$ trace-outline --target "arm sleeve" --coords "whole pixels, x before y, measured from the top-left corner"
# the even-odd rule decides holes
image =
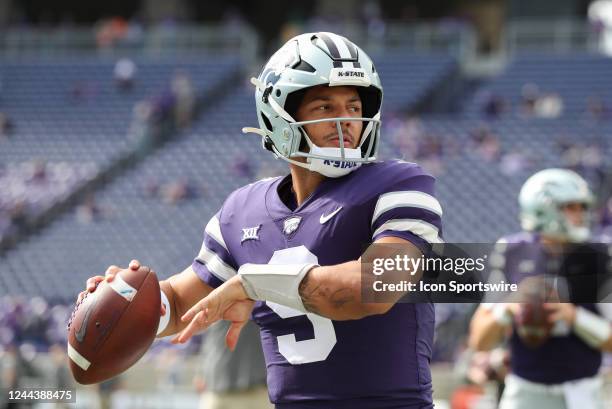
[[[220,217],[220,211],[210,219],[205,229],[203,242],[200,250],[192,264],[192,268],[203,281],[214,288],[218,287],[237,273],[237,266],[228,249],[221,230]]]
[[[442,242],[442,226],[441,222],[442,208],[434,193],[434,184],[435,180],[431,175],[421,174],[407,178],[401,178],[390,186],[386,191],[378,196],[371,221],[372,235],[373,242],[383,237],[393,236],[407,240],[417,246],[426,254],[433,244]]]

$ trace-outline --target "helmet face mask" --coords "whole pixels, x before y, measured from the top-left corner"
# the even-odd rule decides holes
[[[519,197],[519,203],[521,210],[521,223],[523,230],[537,232],[549,238],[560,241],[583,242],[589,238],[590,234],[591,210],[594,200],[586,181],[575,172],[564,169],[546,169],[535,174],[526,181],[521,190]],[[581,224],[576,224],[569,219],[563,207],[574,203],[583,205],[583,212]]]
[[[361,164],[375,161],[380,137],[380,113],[382,101],[382,88],[378,75],[370,58],[361,50],[347,39],[332,33],[310,33],[297,36],[288,42],[272,56],[257,79],[252,79],[252,83],[256,86],[255,97],[260,128],[244,128],[243,131],[254,132],[262,136],[264,148],[273,152],[275,156],[295,165],[332,177],[342,176],[358,168]],[[294,118],[296,103],[301,101],[291,97],[301,95],[309,88],[322,85],[331,87],[340,86],[355,86],[362,101],[364,117],[336,117],[297,122]],[[338,148],[320,147],[315,145],[305,129],[306,125],[324,122],[335,122],[340,141],[344,140],[341,123],[348,121],[363,121],[363,129],[359,144],[355,149],[347,148],[341,142]]]

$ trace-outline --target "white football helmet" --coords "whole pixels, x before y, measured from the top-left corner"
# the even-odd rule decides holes
[[[591,210],[594,203],[594,198],[585,180],[572,170],[552,168],[540,171],[531,176],[524,184],[519,195],[520,214],[522,228],[527,231],[539,232],[545,235],[573,242],[582,242],[587,240],[590,235]],[[582,203],[586,208],[584,224],[580,226],[576,226],[570,223],[562,212],[561,207],[570,203]]]
[[[259,77],[250,80],[256,86],[255,97],[259,128],[243,128],[243,132],[259,133],[264,148],[274,153],[278,158],[329,177],[338,177],[348,174],[362,164],[375,161],[380,137],[380,117],[383,93],[381,83],[372,61],[361,49],[344,37],[331,33],[320,32],[299,35],[290,40],[273,55],[264,67]],[[332,118],[298,122],[293,117],[305,89],[318,85],[339,86],[355,86],[361,98],[363,118]],[[319,147],[313,144],[302,125],[320,122],[335,122],[340,140],[339,148]],[[364,121],[360,143],[356,149],[345,148],[341,121]],[[306,162],[296,161],[299,157],[306,158]]]

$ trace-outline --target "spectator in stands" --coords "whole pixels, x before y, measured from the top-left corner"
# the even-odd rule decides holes
[[[575,171],[585,178],[595,190],[599,190],[603,185],[606,173],[604,167],[604,161],[603,148],[596,143],[586,144],[572,142],[568,140],[561,139],[557,143],[559,147],[561,160],[564,166]]]
[[[601,96],[597,95],[590,95],[587,100],[586,115],[587,119],[592,119],[596,121],[601,120],[607,119],[610,115],[610,111]]]
[[[492,93],[486,96],[483,106],[483,113],[487,118],[494,119],[499,118],[502,114],[506,112],[508,108],[508,104],[505,98],[499,95]]]
[[[26,176],[28,182],[34,184],[38,184],[40,185],[48,183],[47,164],[45,160],[41,158],[37,158],[30,161],[28,165],[30,174]]]
[[[434,134],[426,134],[420,142],[415,160],[419,162],[424,169],[436,176],[442,174],[444,170],[443,157],[443,145],[439,136]]]
[[[79,104],[90,100],[94,98],[98,90],[96,84],[86,81],[75,81],[71,86],[70,91],[71,102],[75,104]]]
[[[531,83],[527,83],[522,86],[521,91],[521,96],[519,104],[519,116],[526,118],[532,117],[534,115],[535,107],[537,101],[540,95],[539,89],[537,85]]]
[[[114,77],[115,83],[119,91],[126,92],[131,90],[135,81],[137,71],[137,67],[133,60],[129,58],[122,58],[116,62],[114,69]]]
[[[472,144],[471,150],[476,153],[484,160],[488,162],[496,161],[499,157],[500,153],[500,143],[498,138],[487,125],[482,124],[470,132],[470,136]]]
[[[85,199],[82,204],[78,206],[76,211],[77,219],[80,223],[87,224],[94,222],[101,218],[103,214],[101,207],[96,203],[95,197],[93,194],[89,194]]]
[[[525,153],[519,150],[514,150],[504,154],[501,158],[499,166],[502,173],[508,176],[518,174],[522,172],[527,168],[531,166],[531,162]]]
[[[405,119],[390,113],[387,118],[385,124],[385,131],[390,137],[389,139],[394,151],[397,151],[399,156],[406,158],[415,158],[419,148],[419,144],[425,133],[425,129],[417,116],[409,116]]]
[[[155,125],[153,119],[153,106],[152,101],[146,100],[142,100],[135,104],[132,111],[132,119],[127,132],[127,138],[131,144],[135,147],[135,151],[140,155],[146,155],[156,144],[156,138]]]
[[[561,116],[563,112],[564,106],[563,100],[558,93],[547,93],[540,96],[536,99],[535,104],[533,108],[533,113],[536,117],[545,118],[557,118]]]
[[[119,41],[126,36],[128,29],[128,23],[123,17],[112,17],[114,18],[104,19],[96,23],[95,32],[96,30],[96,41],[99,48],[102,49],[109,48],[113,46]]]
[[[178,128],[184,128],[190,125],[195,109],[196,98],[194,88],[190,77],[187,72],[181,70],[177,70],[174,75],[171,82],[171,88],[175,103],[174,109],[175,123]]]
[[[27,209],[26,204],[24,200],[17,200],[9,209],[9,214],[10,222],[13,228],[18,230],[22,230],[26,228],[28,224],[28,218],[26,210]]]
[[[162,187],[162,195],[163,201],[167,204],[175,205],[182,201],[190,199],[195,197],[196,195],[188,179],[180,179],[173,182],[168,183]]]
[[[559,94],[554,92],[542,93],[537,85],[530,83],[523,85],[521,92],[521,100],[519,106],[519,116],[526,118],[532,117],[547,118],[556,118],[562,115],[564,108],[564,103],[562,98]]]
[[[11,135],[14,129],[14,124],[13,122],[7,114],[3,112],[0,112],[0,141],[8,139],[10,135]]]

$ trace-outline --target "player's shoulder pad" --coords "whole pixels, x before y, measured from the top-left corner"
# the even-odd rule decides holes
[[[526,245],[538,243],[537,235],[531,232],[522,231],[514,233],[505,235],[498,239],[494,246],[494,252],[499,253],[506,254],[509,252],[516,251]]]
[[[608,245],[612,245],[612,225],[603,229],[595,234],[593,240],[594,243],[599,243]]]
[[[497,244],[507,244],[509,245],[514,244],[518,244],[533,243],[537,242],[537,237],[534,233],[525,231],[516,232],[511,234],[505,235],[498,239]]]
[[[251,207],[255,204],[261,204],[265,202],[265,196],[270,186],[283,177],[281,176],[277,177],[265,178],[239,188],[230,193],[224,203],[220,212],[220,219],[225,220],[231,219],[236,213],[243,213],[245,208]]]
[[[362,166],[362,168],[364,175],[381,177],[385,179],[396,179],[398,176],[403,178],[421,175],[426,175],[431,176],[424,171],[421,166],[415,163],[395,159],[397,160],[391,160],[381,161]]]
[[[363,166],[357,174],[360,185],[372,187],[371,192],[376,195],[396,190],[420,190],[424,188],[426,190],[432,189],[435,179],[432,175],[428,173],[418,164],[401,160],[390,160],[373,163]]]

